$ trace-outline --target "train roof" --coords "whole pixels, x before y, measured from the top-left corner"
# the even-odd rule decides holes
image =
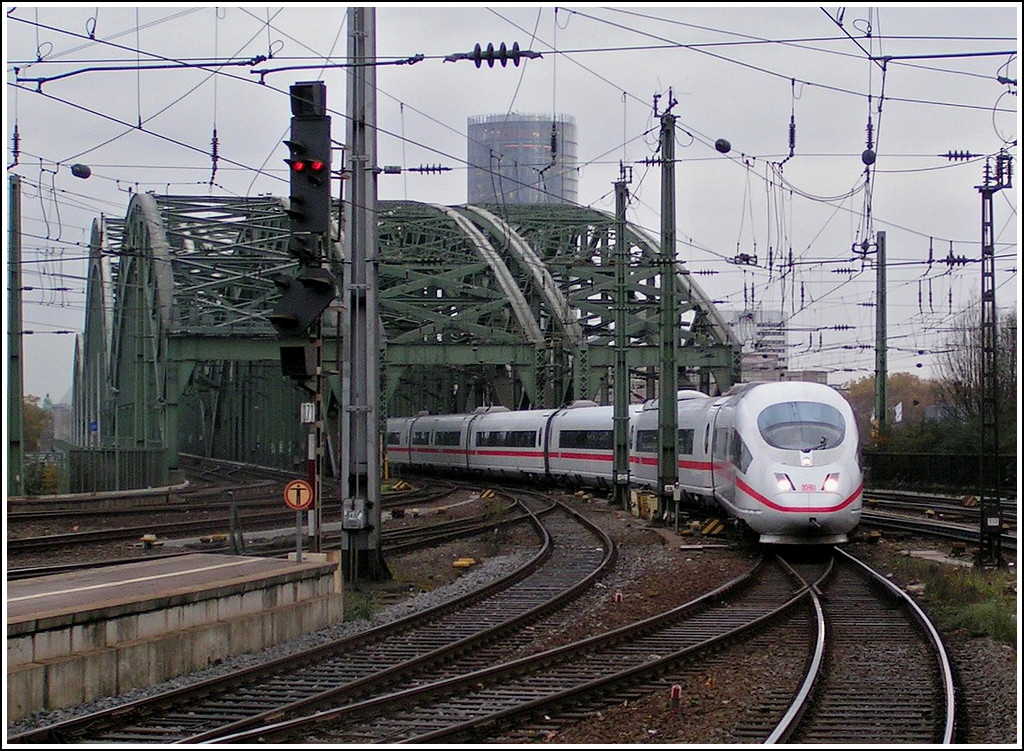
[[[707,394],[693,389],[682,389],[677,392],[677,403],[699,399],[706,399],[710,398]],[[656,398],[647,400],[642,405],[642,410],[657,409],[660,404],[660,400]]]

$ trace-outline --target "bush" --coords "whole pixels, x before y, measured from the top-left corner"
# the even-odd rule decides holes
[[[908,558],[906,575],[924,584],[928,612],[942,631],[964,630],[972,636],[986,636],[1005,644],[1016,644],[1017,634],[1016,613],[1017,609],[1016,580],[1014,572],[1005,570],[958,567]]]
[[[380,607],[372,594],[354,592],[345,594],[344,617],[344,621],[349,622],[363,620],[370,620],[380,611]]]

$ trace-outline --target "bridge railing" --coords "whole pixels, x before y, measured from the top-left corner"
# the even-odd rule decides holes
[[[79,447],[56,440],[51,450],[40,452],[27,452],[25,456],[25,492],[29,495],[41,495],[87,493],[162,487],[170,484],[165,458],[166,451],[163,447],[141,448],[112,448]]]

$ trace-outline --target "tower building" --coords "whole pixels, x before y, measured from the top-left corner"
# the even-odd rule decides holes
[[[561,203],[576,203],[578,196],[577,147],[577,129],[574,119],[568,115],[518,114],[476,115],[468,119],[468,204],[506,203],[527,204]]]

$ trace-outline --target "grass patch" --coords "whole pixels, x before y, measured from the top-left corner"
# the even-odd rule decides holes
[[[911,558],[907,558],[905,575],[907,582],[918,582],[924,586],[923,600],[927,605],[927,611],[942,631],[962,630],[975,637],[987,636],[1003,644],[1017,644],[1017,612],[1016,571],[960,567]]]
[[[348,591],[345,593],[344,610],[344,621],[348,622],[371,619],[380,611],[381,607],[377,602],[375,596],[371,593],[352,592]]]

